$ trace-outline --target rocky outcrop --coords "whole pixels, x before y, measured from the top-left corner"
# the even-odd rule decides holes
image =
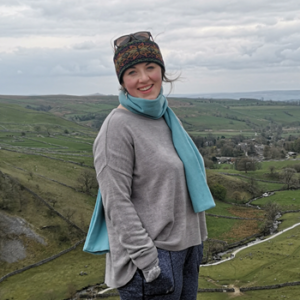
[[[25,258],[26,256],[26,250],[20,237],[20,236],[24,236],[27,238],[32,239],[36,241],[41,244],[46,245],[46,243],[44,239],[34,232],[30,224],[20,217],[12,216],[0,212],[0,260],[10,263],[12,263]]]

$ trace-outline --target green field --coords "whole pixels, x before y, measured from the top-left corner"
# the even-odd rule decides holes
[[[300,228],[299,226],[269,241],[253,246],[238,253],[234,259],[215,266],[201,267],[199,282],[201,288],[211,287],[211,282],[215,282],[215,286],[222,287],[222,285],[234,285],[240,287],[253,286],[270,285],[278,283],[283,283],[287,282],[300,281],[300,265],[294,262],[299,261],[300,255]],[[206,283],[210,280],[209,284]]]
[[[47,299],[52,295],[54,299],[63,299],[71,297],[70,292],[75,291],[88,286],[103,283],[104,279],[104,274],[105,256],[95,256],[82,252],[82,245],[79,245],[76,249],[52,261],[37,268],[34,268],[22,273],[9,278],[2,283],[1,284],[1,299],[9,299],[36,300]],[[79,272],[84,272],[88,275],[79,276]]]
[[[267,197],[262,198],[257,200],[252,203],[257,205],[262,206],[269,201],[278,203],[282,208],[283,212],[285,210],[300,210],[300,194],[299,190],[291,190],[287,191],[279,191],[274,194],[274,195]]]
[[[243,293],[236,293],[238,294],[232,293],[199,293],[197,299],[202,300],[222,300],[233,299],[262,300],[268,300],[273,299],[271,300],[292,299],[296,299],[300,293],[300,286],[296,286],[292,287],[286,287],[278,289],[268,290],[250,291]]]

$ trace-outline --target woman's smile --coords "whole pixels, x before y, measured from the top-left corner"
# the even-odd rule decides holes
[[[157,98],[160,92],[162,84],[162,76],[161,67],[155,63],[148,62],[146,63],[140,63],[133,66],[125,71],[123,77],[123,86],[130,95],[134,97],[147,99],[149,100],[153,100]]]

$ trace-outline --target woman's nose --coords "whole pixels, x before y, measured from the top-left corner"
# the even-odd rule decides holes
[[[140,82],[146,82],[149,78],[148,74],[146,72],[142,71],[141,73],[140,71],[140,77],[139,78]]]

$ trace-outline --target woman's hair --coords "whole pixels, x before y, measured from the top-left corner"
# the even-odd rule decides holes
[[[173,83],[179,79],[180,78],[180,74],[177,76],[173,78],[169,78],[169,76],[167,76],[165,71],[166,70],[162,69],[162,78],[163,82],[165,82],[170,84],[170,89],[168,95],[172,92],[173,87]]]

